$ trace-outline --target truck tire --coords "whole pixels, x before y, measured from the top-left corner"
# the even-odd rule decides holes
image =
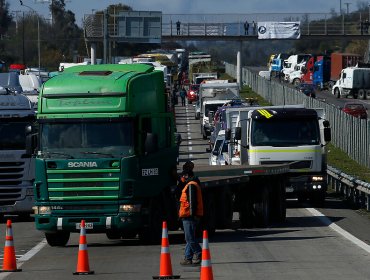
[[[311,202],[314,206],[319,207],[323,207],[325,202],[325,200],[326,192],[322,191],[318,191],[320,192],[315,192],[311,194],[310,199]]]
[[[148,220],[146,224],[143,229],[139,232],[139,240],[143,243],[149,245],[159,244],[161,239],[162,231],[163,212],[162,208],[162,204],[157,197],[150,200],[149,209],[149,211]]]
[[[297,85],[298,87],[300,83],[300,79],[296,78],[293,80],[293,84],[296,88]]]
[[[58,231],[55,233],[45,233],[45,237],[47,241],[48,244],[53,247],[63,247],[68,243],[70,236],[70,232],[62,231]]]
[[[285,185],[283,181],[282,179],[278,186],[274,186],[274,190],[272,196],[275,199],[270,200],[271,204],[270,211],[271,222],[275,222],[280,223],[284,222],[286,219],[286,198]]]
[[[204,203],[204,215],[202,221],[202,226],[203,230],[207,230],[209,235],[213,235],[215,233],[216,229],[216,220],[217,222],[216,211],[217,211],[216,206],[215,196],[212,194],[206,194],[203,199]]]
[[[106,234],[107,238],[111,240],[114,240],[121,239],[121,233],[117,231],[115,231],[109,230],[111,231],[107,231]]]
[[[221,229],[231,228],[232,224],[233,214],[233,195],[229,188],[225,188],[222,192],[220,192],[217,198],[218,204],[218,205],[223,206],[217,208],[218,212],[217,213],[218,220],[217,224],[217,228],[223,228]]]
[[[364,89],[360,89],[358,92],[358,98],[361,99],[365,99],[366,98],[366,94]]]
[[[244,195],[240,198],[243,200],[239,206],[239,215],[240,227],[243,228],[252,228],[253,226],[253,205],[251,197],[247,195]]]
[[[370,89],[367,89],[366,92],[365,99],[370,100]]]
[[[262,190],[258,196],[256,201],[253,206],[254,210],[254,218],[255,222],[254,224],[258,227],[264,227],[268,226],[270,217],[269,216],[270,212],[269,193],[269,187],[265,186],[264,186]]]
[[[340,96],[340,90],[337,88],[335,88],[334,93],[334,94],[339,100]]]

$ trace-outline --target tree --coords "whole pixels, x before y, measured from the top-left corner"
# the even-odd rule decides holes
[[[8,9],[9,7],[8,3],[4,0],[0,0],[0,38],[2,38],[4,36],[8,29],[12,21],[12,18],[10,14]]]

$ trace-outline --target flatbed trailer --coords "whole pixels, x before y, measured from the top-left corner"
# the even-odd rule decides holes
[[[272,223],[279,222],[284,222],[286,217],[286,206],[285,183],[286,178],[289,171],[289,165],[285,164],[279,165],[269,165],[251,166],[247,165],[237,166],[225,165],[227,166],[215,166],[201,165],[195,166],[194,171],[195,175],[200,179],[203,194],[204,208],[204,216],[202,220],[202,227],[209,230],[211,233],[218,229],[241,227],[265,227]],[[239,223],[233,223],[234,212],[239,213]]]

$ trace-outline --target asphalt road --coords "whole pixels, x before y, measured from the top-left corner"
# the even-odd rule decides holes
[[[309,204],[301,205],[295,200],[288,200],[287,219],[285,223],[272,225],[267,228],[217,231],[215,235],[209,239],[209,243],[214,279],[241,279],[262,280],[266,279],[285,280],[320,280],[359,280],[370,279],[370,250],[369,241],[370,223],[367,217],[362,216],[335,197],[329,197],[325,208],[313,209]],[[10,273],[0,273],[0,279],[28,279],[32,280],[77,279],[84,277],[91,279],[151,279],[159,273],[160,245],[144,246],[136,240],[108,240],[104,234],[88,234],[87,238],[90,269],[96,273],[88,276],[73,276],[77,264],[78,244],[79,234],[74,233],[66,247],[51,247],[45,244],[42,233],[35,230],[33,221],[20,221],[13,217],[14,243],[19,266],[23,271]],[[182,135],[183,141],[180,148],[180,165],[189,158],[196,164],[208,164],[208,156],[205,152],[208,142],[201,137],[199,120],[194,120],[194,106],[188,105],[184,107],[176,107],[178,130]],[[179,263],[183,257],[184,241],[182,231],[169,232],[170,249],[173,273],[177,275],[181,275],[181,279],[199,279],[200,267],[182,267]],[[0,224],[0,235],[5,239],[5,221]]]

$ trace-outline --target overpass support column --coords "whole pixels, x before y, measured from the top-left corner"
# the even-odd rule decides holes
[[[243,87],[242,86],[242,70],[241,61],[242,45],[242,41],[240,41],[240,45],[239,50],[237,53],[237,83],[239,84],[239,88]]]
[[[96,43],[91,43],[91,64],[94,65],[96,64]]]

